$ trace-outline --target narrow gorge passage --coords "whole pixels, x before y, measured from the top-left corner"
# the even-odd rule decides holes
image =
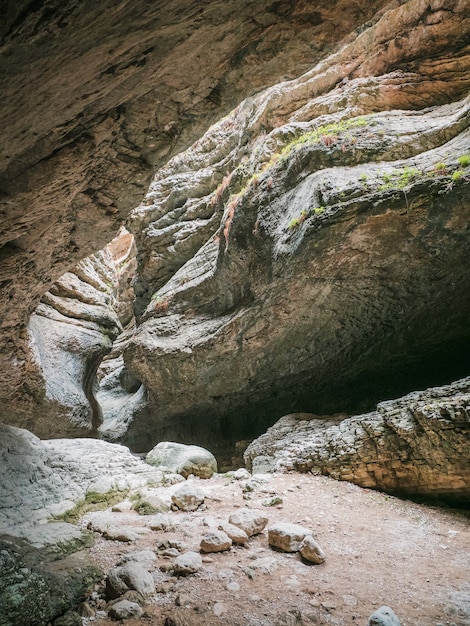
[[[340,0],[156,2],[152,0],[0,0],[0,116],[3,122],[0,156],[0,626],[143,626],[457,626],[469,625],[470,381],[470,15],[467,0]]]

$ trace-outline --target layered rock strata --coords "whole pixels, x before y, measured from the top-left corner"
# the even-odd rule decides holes
[[[350,3],[342,0],[333,6],[325,0],[312,5],[302,0],[288,3],[269,0],[189,3],[182,0],[156,3],[152,0],[95,1],[51,0],[46,3],[6,0],[2,4],[2,22],[0,28],[0,56],[2,140],[0,147],[0,326],[0,396],[4,409],[3,419],[15,422],[20,412],[28,416],[34,409],[43,392],[40,377],[27,345],[26,322],[42,296],[61,275],[86,256],[104,247],[113,237],[123,219],[143,198],[152,170],[192,142],[241,99],[281,79],[290,78],[307,69],[343,37],[373,17],[386,1]]]
[[[362,486],[386,491],[397,494],[425,494],[470,502],[470,378],[466,378],[450,385],[413,393],[398,399],[379,403],[374,412],[344,419],[332,424],[315,416],[293,415],[282,418],[263,435],[250,444],[245,453],[246,465],[255,471],[260,463],[265,470],[268,464],[272,470],[288,471],[293,470],[324,474],[340,480],[347,480]]]
[[[247,431],[260,432],[282,413],[306,410],[320,413],[369,409],[379,399],[463,376],[468,369],[470,274],[468,247],[469,152],[468,43],[463,33],[469,28],[469,16],[461,2],[433,3],[412,1],[395,8],[336,53],[298,79],[282,83],[241,104],[190,148],[159,170],[142,205],[133,212],[129,224],[138,246],[137,310],[139,325],[124,350],[124,365],[147,389],[147,408],[122,416],[128,430],[122,439],[137,449],[147,449],[150,441],[173,438],[174,432],[191,441],[244,436]]]

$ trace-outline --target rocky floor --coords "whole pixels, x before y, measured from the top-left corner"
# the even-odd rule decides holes
[[[388,605],[397,613],[402,626],[467,626],[470,622],[470,547],[469,519],[466,512],[419,504],[323,477],[292,473],[265,475],[239,480],[229,475],[218,475],[208,480],[194,479],[193,483],[204,490],[205,503],[195,512],[171,511],[162,515],[140,515],[119,505],[120,510],[89,513],[79,521],[82,527],[134,529],[136,539],[126,542],[106,539],[100,533],[90,553],[91,559],[108,573],[123,560],[135,558],[142,569],[151,573],[156,588],[148,596],[141,616],[125,621],[130,626],[145,624],[158,626],[213,625],[287,626],[318,624],[342,626],[367,623],[368,617],[381,605]],[[244,546],[234,546],[226,552],[202,554],[202,566],[195,574],[177,577],[173,569],[176,556],[190,550],[199,552],[202,535],[221,520],[227,521],[231,514],[246,507],[260,510],[269,520],[265,530],[249,539]],[[326,561],[319,565],[309,565],[302,561],[299,554],[276,551],[268,546],[267,528],[280,521],[298,523],[310,529],[326,554]],[[117,622],[111,620],[103,581],[83,609],[89,616],[83,619],[84,626],[109,626]],[[155,494],[170,504],[172,494],[181,484],[154,489]],[[163,522],[164,530],[150,530]]]

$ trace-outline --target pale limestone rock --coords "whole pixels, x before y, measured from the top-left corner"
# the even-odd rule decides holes
[[[222,522],[218,524],[218,529],[226,533],[233,543],[238,544],[245,544],[248,540],[248,536],[246,532],[241,528],[230,523],[226,522]]]
[[[309,535],[311,535],[311,531],[303,526],[297,524],[280,522],[275,524],[268,528],[268,541],[269,545],[285,552],[298,552],[305,538]]]
[[[261,533],[264,529],[269,521],[265,514],[261,511],[245,508],[247,509],[242,509],[231,514],[229,518],[229,523],[243,530],[249,537]]]
[[[173,568],[175,574],[180,575],[187,575],[195,573],[201,569],[202,565],[202,559],[200,554],[191,550],[180,555],[175,559]]]
[[[181,511],[195,511],[204,502],[205,496],[204,491],[196,485],[195,485],[190,482],[186,482],[183,486],[178,489],[172,496],[172,501]]]
[[[318,543],[313,537],[312,535],[307,535],[303,540],[299,547],[299,551],[302,557],[307,561],[316,564],[320,564],[324,562],[326,558],[326,554]]]
[[[121,621],[122,620],[126,620],[132,618],[140,618],[143,614],[143,610],[141,606],[137,603],[126,600],[122,600],[112,605],[112,606],[109,610],[109,616],[113,619]]]
[[[217,472],[217,462],[213,454],[202,447],[171,442],[159,442],[146,456],[145,461],[150,464],[165,470],[179,474],[186,478],[191,474],[204,479],[210,478],[213,474]]]
[[[232,544],[232,540],[226,533],[221,530],[212,530],[206,533],[205,533],[201,541],[200,546],[201,552],[208,553],[216,552],[220,552],[230,550]]]
[[[368,626],[400,626],[400,622],[397,615],[395,613],[391,608],[387,606],[383,606],[376,610],[370,617],[368,621]]]
[[[131,561],[121,566],[115,568],[110,571],[106,579],[106,595],[108,599],[114,599],[119,597],[129,590],[134,590],[140,593],[144,597],[155,592],[155,585],[152,575],[139,563]]]

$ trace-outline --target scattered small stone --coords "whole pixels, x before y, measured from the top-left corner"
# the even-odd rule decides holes
[[[326,610],[328,611],[332,611],[336,609],[337,607],[336,603],[331,600],[326,600],[321,602],[321,606]]]
[[[137,562],[144,565],[149,566],[156,560],[156,554],[151,550],[143,550],[141,551],[134,552],[123,555],[121,559],[118,564],[119,565],[130,562]]]
[[[185,553],[180,555],[175,559],[173,567],[175,574],[180,575],[187,575],[195,573],[201,569],[202,565],[202,560],[200,554],[192,551],[189,551]]]
[[[128,500],[123,501],[112,506],[111,511],[114,512],[122,513],[130,511],[132,507],[132,503]]]
[[[172,501],[176,507],[183,511],[196,511],[200,505],[203,504],[205,497],[204,491],[196,485],[186,482],[183,486],[176,491],[172,496]]]
[[[201,541],[200,546],[201,551],[206,553],[217,552],[225,551],[230,549],[232,545],[232,541],[228,535],[224,532],[220,530],[213,530],[206,533],[203,537]]]
[[[357,605],[357,598],[351,595],[350,595],[347,594],[342,596],[342,599],[345,605],[353,607],[356,607]]]
[[[164,550],[161,554],[162,556],[171,557],[177,557],[179,554],[179,550],[171,547]]]
[[[153,530],[170,530],[171,526],[170,518],[163,513],[158,513],[155,515],[151,515],[146,521],[147,526]]]
[[[247,469],[243,468],[240,468],[233,472],[233,478],[236,480],[248,480],[252,477],[250,473]]]
[[[218,525],[218,529],[226,533],[233,543],[238,544],[244,544],[248,541],[248,536],[246,532],[240,528],[234,525],[227,522],[223,522]]]
[[[215,604],[213,608],[213,612],[216,617],[220,617],[222,615],[227,612],[227,606],[224,604],[219,602]]]
[[[400,626],[400,623],[398,617],[395,613],[390,607],[386,606],[382,606],[373,613],[369,618],[368,622],[368,626]]]
[[[269,521],[262,511],[260,511],[253,509],[243,508],[229,516],[229,523],[243,530],[248,536],[248,537],[259,534],[263,531]]]
[[[191,604],[191,599],[189,595],[184,593],[178,593],[175,599],[175,602],[176,606],[187,606]]]
[[[214,559],[208,556],[202,556],[202,562],[206,564],[214,563]]]
[[[307,535],[303,540],[299,548],[300,553],[303,559],[311,563],[316,564],[320,564],[324,562],[327,556],[318,543],[313,537],[312,535]]]
[[[133,527],[107,527],[103,532],[103,537],[109,540],[127,542],[132,542],[141,539],[144,534],[151,532],[149,528]]]
[[[132,618],[137,618],[142,616],[143,610],[139,604],[125,600],[120,600],[110,608],[109,612],[109,616],[113,619],[120,620],[124,620]]]
[[[165,513],[169,510],[169,506],[164,502],[157,495],[144,494],[138,499],[133,503],[132,509],[136,511],[140,515],[150,515],[161,514]]]
[[[123,595],[119,600],[127,600],[130,602],[136,603],[140,605],[140,606],[144,606],[146,603],[146,601],[143,595],[139,592],[135,590],[131,589],[131,590],[126,591]]]
[[[301,525],[281,522],[273,525],[268,530],[268,541],[269,545],[285,552],[295,552],[299,551],[301,545],[306,536],[311,535],[311,531]]]
[[[235,582],[229,582],[226,586],[227,591],[233,592],[235,593],[240,591],[240,587],[239,583]]]
[[[275,506],[282,504],[283,504],[283,499],[279,496],[275,496],[270,498],[269,498],[262,501],[262,505],[266,507],[270,507]]]

